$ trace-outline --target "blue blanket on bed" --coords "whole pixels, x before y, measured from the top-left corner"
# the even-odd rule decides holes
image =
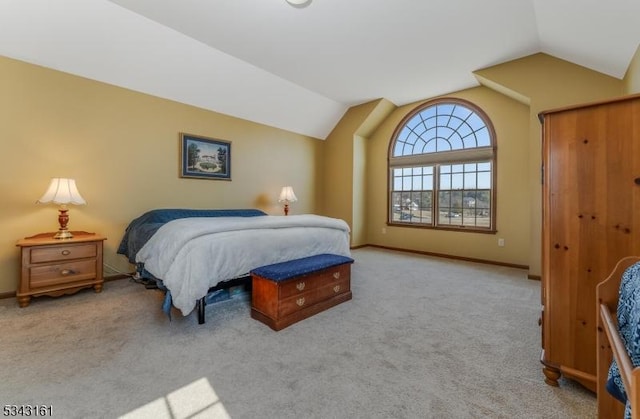
[[[268,215],[259,209],[217,209],[213,210],[195,209],[156,209],[147,212],[129,223],[116,253],[125,255],[131,263],[136,263],[135,258],[138,252],[160,227],[170,221],[181,218],[200,217],[242,217],[263,216]]]
[[[619,298],[617,310],[618,329],[622,340],[629,355],[633,367],[640,367],[640,263],[636,263],[627,269],[622,275],[619,293]],[[615,397],[626,405],[625,410],[625,418],[631,418],[631,414],[630,405],[627,401],[627,397],[617,364],[614,359],[611,365],[606,386],[608,391]]]

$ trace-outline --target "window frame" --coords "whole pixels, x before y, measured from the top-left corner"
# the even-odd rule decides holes
[[[412,110],[399,122],[394,131],[389,142],[387,157],[387,226],[454,231],[495,234],[497,221],[496,215],[497,189],[497,140],[495,130],[490,118],[480,107],[465,99],[449,97],[443,97],[427,101],[419,105]],[[398,137],[401,132],[412,118],[430,107],[447,104],[464,106],[476,114],[485,123],[489,136],[490,145],[481,147],[394,157],[393,154]],[[482,162],[490,162],[491,170],[490,227],[484,227],[462,225],[438,224],[439,210],[438,198],[440,191],[440,166]],[[432,203],[431,207],[432,215],[431,224],[411,223],[393,219],[393,169],[433,166],[433,178]]]

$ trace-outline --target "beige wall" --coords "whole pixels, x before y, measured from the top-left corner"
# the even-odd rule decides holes
[[[415,103],[400,107],[388,106],[383,118],[372,118],[377,122],[366,134],[356,132],[376,109],[374,102],[354,107],[347,112],[328,140],[324,165],[324,187],[334,189],[338,194],[324,193],[322,201],[324,209],[335,216],[347,219],[353,226],[363,226],[364,236],[358,234],[358,240],[365,243],[529,266],[529,275],[540,276],[541,216],[541,127],[538,117],[539,112],[558,107],[615,97],[638,89],[640,59],[637,52],[626,79],[622,81],[545,54],[536,54],[489,68],[473,72],[483,86],[446,95],[470,100],[487,112],[495,127],[498,140],[497,187],[497,235],[468,233],[386,226],[387,188],[387,150],[394,129],[404,116],[420,103]],[[365,174],[364,192],[357,191],[358,180],[353,177],[352,171]],[[367,153],[365,169],[353,149],[353,143],[358,151]],[[505,238],[505,247],[497,247],[497,238]],[[354,203],[353,196],[360,197]]]
[[[527,57],[474,72],[479,81],[519,100],[529,103],[529,138],[528,142],[529,192],[528,204],[530,209],[530,238],[528,262],[530,275],[539,276],[541,271],[541,193],[541,126],[538,119],[538,112],[564,106],[589,102],[619,96],[624,93],[622,81],[545,54],[535,54]]]
[[[624,78],[624,83],[625,93],[629,94],[633,94],[640,93],[640,45],[632,59]]]
[[[368,215],[368,195],[364,184],[366,180],[368,163],[366,155],[367,139],[377,127],[395,107],[392,103],[384,99],[380,99],[350,108],[329,135],[323,145],[322,181],[321,210],[326,215],[343,219],[351,226],[351,246],[358,246],[367,244],[366,222]]]
[[[0,189],[5,199],[0,209],[0,293],[15,291],[18,278],[19,254],[14,242],[21,237],[56,229],[56,206],[34,204],[53,176],[74,177],[89,205],[70,208],[70,229],[97,231],[107,236],[105,262],[118,270],[130,270],[128,263],[114,252],[128,222],[148,209],[163,207],[219,208],[259,207],[274,215],[282,212],[276,200],[281,185],[292,184],[300,201],[291,205],[292,214],[314,212],[344,219],[352,226],[352,245],[373,244],[530,266],[531,275],[540,275],[541,190],[540,185],[540,125],[536,114],[551,108],[640,92],[640,55],[637,51],[623,82],[542,53],[474,72],[483,86],[446,95],[470,100],[485,110],[494,124],[498,138],[497,235],[453,232],[386,226],[387,186],[387,149],[394,128],[419,102],[399,107],[383,99],[350,108],[326,140],[322,141],[20,62],[0,56]],[[232,141],[232,182],[178,178],[178,132],[186,132]],[[497,247],[497,238],[504,238],[506,247]]]
[[[493,122],[497,139],[497,234],[451,232],[440,230],[387,226],[387,161],[389,144],[394,131],[403,118],[420,103],[414,103],[400,107],[386,119],[369,139],[367,189],[369,197],[368,228],[368,238],[370,243],[378,245],[523,265],[527,265],[528,233],[528,207],[521,202],[526,202],[528,195],[527,184],[528,180],[527,169],[528,110],[525,105],[484,87],[479,87],[447,95],[468,100],[482,108]],[[505,247],[498,247],[497,238],[505,238]]]
[[[9,59],[0,56],[0,190],[3,200],[0,213],[0,293],[15,291],[19,274],[19,250],[14,244],[19,238],[57,229],[57,209],[55,205],[34,204],[46,188],[51,177],[75,177],[80,191],[89,205],[70,207],[70,229],[93,231],[106,235],[105,262],[118,270],[130,271],[125,257],[114,254],[128,222],[146,210],[164,207],[199,208],[260,208],[274,214],[280,214],[282,210],[277,198],[281,186],[288,184],[293,186],[299,201],[291,205],[292,214],[317,212],[317,205],[322,141],[235,118]],[[179,178],[179,131],[232,141],[232,182]],[[105,274],[115,273],[107,268]]]

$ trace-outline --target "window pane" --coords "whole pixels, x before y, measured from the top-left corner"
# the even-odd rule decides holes
[[[447,190],[451,189],[451,175],[449,174],[441,174],[440,179],[440,183],[439,188],[442,190]]]
[[[390,220],[404,224],[445,225],[449,227],[463,226],[485,228],[491,228],[495,221],[491,219],[492,212],[493,186],[492,161],[468,162],[473,154],[465,155],[464,150],[471,150],[478,147],[490,147],[494,140],[482,113],[456,102],[439,101],[420,110],[408,118],[404,126],[400,126],[392,148],[393,154],[390,158],[413,155],[412,161],[418,163],[418,167],[398,167],[389,172],[391,188]],[[421,166],[420,155],[426,155],[422,162],[430,162]],[[438,161],[439,152],[446,152]]]
[[[461,173],[453,173],[452,178],[451,189],[462,189],[463,187],[463,174]]]
[[[485,124],[483,120],[475,113],[473,113],[467,120],[467,121],[474,131],[477,131],[483,127],[485,127]]]
[[[490,142],[490,138],[488,130],[485,126],[478,131],[476,132],[477,144],[478,147],[490,146],[491,144]]]
[[[440,138],[436,138],[436,151],[439,152],[446,151],[450,151],[451,149],[449,142],[444,139]]]
[[[488,146],[492,143],[489,132],[484,121],[477,113],[465,106],[457,103],[440,103],[421,110],[407,121],[400,131],[395,141],[407,143],[400,149],[394,146],[394,156],[430,153],[441,151]],[[441,142],[430,143],[439,138]]]
[[[441,209],[450,207],[451,196],[451,192],[449,191],[440,191],[438,195],[440,197],[439,198],[438,202]]]
[[[427,145],[425,141],[421,138],[416,142],[416,143],[414,147],[415,153],[413,154],[424,154],[426,153]]]
[[[479,172],[478,175],[478,183],[477,187],[480,189],[490,189],[491,187],[491,174],[488,172]]]
[[[426,142],[425,151],[425,153],[434,153],[437,151],[436,148],[436,141],[434,140],[430,140]]]
[[[478,145],[477,139],[475,135],[470,135],[464,138],[464,142],[465,148],[469,149],[470,148],[476,148]]]
[[[477,187],[476,184],[476,173],[474,172],[472,173],[465,173],[464,178],[464,189],[474,189]]]
[[[491,163],[489,162],[486,162],[482,163],[478,163],[478,170],[481,171],[487,171],[491,169]]]
[[[396,142],[394,149],[393,155],[396,156],[401,156],[404,154],[402,154],[404,143],[400,142]]]
[[[423,187],[426,190],[433,190],[433,175],[426,175],[422,177]]]
[[[422,119],[419,113],[413,117],[406,123],[406,127],[410,128],[408,129],[413,129],[419,124],[422,122]]]
[[[471,115],[472,111],[469,109],[461,105],[456,105],[453,114],[459,118],[463,120],[465,120]]]
[[[413,177],[412,178],[412,190],[421,190],[422,188],[422,177],[420,176],[415,176]]]
[[[398,135],[398,140],[402,141],[406,141],[407,137],[408,138],[411,133],[411,129],[405,126],[400,132]]]
[[[431,118],[435,117],[436,113],[436,106],[431,106],[422,111],[421,111],[419,115],[425,120],[429,120]]]
[[[465,138],[472,134],[472,129],[466,122],[460,126],[457,130],[457,131],[461,138]]]
[[[490,209],[491,207],[491,196],[490,191],[486,190],[482,191],[483,190],[479,190],[478,192],[477,190],[477,202],[476,207],[480,209]]]
[[[415,144],[415,142],[419,139],[418,135],[414,132],[409,132],[409,133],[404,140],[404,142],[411,146]]]
[[[465,146],[460,136],[455,133],[452,133],[449,137],[449,139],[452,149],[456,150],[463,149]]]

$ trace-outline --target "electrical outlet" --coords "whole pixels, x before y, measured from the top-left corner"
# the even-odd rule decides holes
[[[505,246],[505,242],[504,238],[499,238],[498,241],[498,245],[499,247],[503,247]]]
[[[381,234],[386,234],[386,227],[382,227],[381,232],[383,233]]]

